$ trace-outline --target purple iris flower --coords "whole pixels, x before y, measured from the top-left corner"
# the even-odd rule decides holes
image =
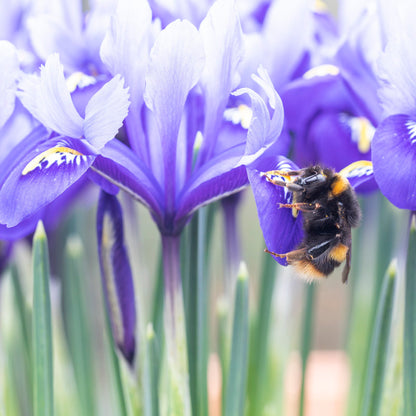
[[[62,66],[57,55],[52,55],[41,69],[41,75],[24,75],[19,84],[18,96],[25,107],[42,125],[21,141],[5,159],[0,172],[0,223],[12,227],[25,220],[59,196],[79,179],[90,167],[105,144],[114,137],[127,113],[129,103],[127,90],[123,86],[123,81],[120,76],[115,77],[91,97],[85,109],[84,118],[76,111],[65,83]]]
[[[64,0],[57,0],[52,3],[38,3],[33,6],[26,20],[27,31],[34,52],[43,63],[52,53],[58,53],[66,72],[72,73],[79,71],[85,74],[95,74],[102,73],[105,69],[99,55],[100,46],[107,28],[111,15],[115,8],[113,0],[90,1],[88,13],[83,12],[83,2],[79,0],[70,1]]]
[[[415,168],[416,156],[415,147],[416,139],[416,83],[412,73],[416,63],[416,55],[414,45],[415,28],[414,21],[416,10],[413,3],[408,3],[409,8],[403,9],[391,10],[388,22],[392,30],[386,47],[379,60],[378,73],[380,84],[379,95],[383,110],[384,119],[377,128],[372,144],[372,156],[375,178],[383,194],[398,208],[416,210],[416,172]]]

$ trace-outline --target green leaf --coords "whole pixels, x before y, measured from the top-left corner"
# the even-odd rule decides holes
[[[413,211],[411,215],[411,220],[407,255],[406,268],[405,301],[405,317],[404,340],[404,411],[405,416],[414,416],[416,413],[416,325],[416,215]]]
[[[391,324],[392,320],[395,285],[397,270],[396,262],[392,262],[385,275],[378,303],[377,311],[373,330],[368,358],[367,368],[363,394],[361,415],[366,416],[376,416],[379,414],[383,397],[383,389],[386,369],[387,355],[389,345]]]
[[[146,350],[145,375],[144,397],[145,403],[145,414],[148,416],[159,416],[159,382],[160,360],[160,352],[158,347],[156,335],[153,328],[153,324],[149,323],[146,330],[146,342],[145,346]]]
[[[233,330],[230,365],[229,369],[225,394],[225,409],[224,414],[227,416],[239,416],[244,414],[244,409],[246,393],[247,372],[248,362],[248,335],[249,329],[248,314],[249,310],[248,299],[248,275],[246,267],[243,263],[238,274],[235,300]]]
[[[91,416],[95,415],[94,394],[95,389],[94,382],[94,373],[91,347],[90,330],[88,324],[86,309],[86,301],[82,284],[83,274],[82,269],[84,248],[81,240],[78,236],[73,236],[68,239],[66,250],[65,277],[63,281],[63,287],[64,315],[66,322],[69,347],[72,359],[77,386],[83,413],[85,416]]]
[[[54,412],[53,389],[53,365],[52,342],[51,315],[51,310],[49,286],[49,259],[46,234],[42,223],[40,220],[35,232],[33,242],[33,271],[34,275],[33,298],[33,358],[34,416],[52,416]]]
[[[249,404],[249,414],[254,416],[261,414],[264,405],[265,395],[264,383],[266,382],[267,369],[269,357],[268,352],[269,331],[272,300],[276,278],[276,262],[271,255],[263,255],[263,266],[260,285],[260,294],[258,302],[258,313],[255,320],[250,341],[249,368],[248,386]]]

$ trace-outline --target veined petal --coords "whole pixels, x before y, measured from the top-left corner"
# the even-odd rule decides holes
[[[248,185],[247,175],[244,166],[238,166],[238,162],[244,149],[244,143],[232,148],[212,158],[199,169],[195,171],[185,188],[178,198],[180,203],[175,220],[179,224],[183,225],[185,220],[198,208],[220,198],[237,191]]]
[[[100,149],[117,134],[118,130],[122,125],[123,121],[127,115],[129,104],[129,98],[128,89],[123,87],[125,81],[118,75],[107,83],[96,93],[92,96],[87,105],[85,111],[84,132],[84,136],[89,143],[96,149]]]
[[[86,153],[90,150],[79,140],[59,137],[42,141],[35,145],[31,144],[30,135],[18,146],[27,145],[26,151],[18,156],[17,163],[12,158],[14,151],[3,163],[7,165],[9,159],[11,159],[11,169],[7,172],[0,172],[0,223],[11,227],[16,225],[56,198],[83,175],[95,159],[95,155]]]
[[[206,58],[204,70],[201,76],[200,84],[204,92],[205,102],[204,139],[200,153],[203,163],[210,154],[215,146],[218,130],[222,121],[222,117],[230,94],[238,82],[237,69],[243,54],[243,40],[241,27],[234,0],[217,0],[210,9],[201,24],[199,31],[203,40]]]
[[[265,157],[261,159],[261,164],[258,160],[255,167],[254,165],[247,167],[247,171],[257,208],[258,216],[265,241],[267,249],[276,253],[283,254],[295,249],[300,243],[303,237],[302,220],[301,212],[296,218],[292,215],[292,210],[284,208],[279,209],[278,203],[292,203],[292,194],[286,188],[275,185],[267,181],[263,173],[270,170],[295,170],[299,168],[291,161],[283,157]],[[286,260],[281,258],[275,258],[280,264],[287,265]]]
[[[186,99],[189,91],[197,82],[203,69],[204,59],[203,44],[199,33],[193,25],[186,21],[175,21],[167,26],[158,36],[151,52],[151,60],[146,78],[146,85],[144,98],[147,105],[154,113],[162,144],[163,154],[164,176],[166,192],[166,204],[168,209],[172,211],[176,190],[176,165],[177,141],[180,123]]]
[[[69,26],[56,16],[46,14],[42,14],[28,19],[27,24],[31,43],[37,54],[41,59],[46,61],[51,54],[55,53],[59,53],[60,59],[65,68],[71,72],[83,70],[86,65],[88,58],[88,51],[85,44],[82,39],[81,35],[73,26]]]
[[[76,110],[66,85],[63,71],[63,67],[60,63],[58,54],[54,54],[49,57],[44,66],[41,67],[41,73],[40,77],[29,75],[24,76],[19,85],[20,92],[17,93],[23,104],[33,116],[37,119],[46,127],[62,135],[74,138],[78,138],[82,137],[83,131],[83,120]]]
[[[97,230],[99,259],[104,291],[112,328],[114,340],[129,363],[133,362],[135,351],[135,337],[136,315],[134,288],[132,274],[126,248],[124,242],[123,222],[121,206],[115,196],[101,192],[97,212]]]
[[[360,188],[361,190],[362,185],[366,184],[371,181],[374,181],[374,174],[373,165],[371,161],[365,160],[360,160],[355,162],[354,162],[342,169],[339,173],[348,179],[351,185],[355,189]]]
[[[152,12],[147,0],[139,1],[119,0],[117,6],[116,13],[112,16],[110,25],[101,46],[100,54],[103,61],[112,75],[121,74],[130,90],[131,99],[134,104],[142,100],[142,95],[145,85],[144,78],[146,68],[149,58]]]
[[[163,214],[163,194],[162,190],[149,169],[137,155],[129,148],[117,140],[112,140],[101,150],[100,154],[95,161],[93,167],[101,176],[128,193],[135,199],[140,201],[149,208],[157,223],[161,225]]]
[[[13,112],[15,105],[15,97],[17,85],[17,79],[19,71],[19,63],[16,49],[10,42],[4,41],[0,41],[0,98],[1,102],[0,109],[0,129],[2,128],[10,116]]]
[[[283,125],[284,114],[282,102],[279,96],[274,88],[269,76],[264,68],[260,67],[258,70],[258,76],[254,74],[253,78],[265,92],[269,100],[269,104],[273,111],[272,117],[270,120],[270,114],[266,104],[262,98],[257,93],[250,89],[246,88],[242,88],[234,92],[235,95],[240,95],[246,93],[250,96],[253,114],[247,135],[247,144],[245,154],[240,163],[246,165],[251,163],[273,144],[277,140],[281,133]]]
[[[416,210],[416,119],[405,115],[393,115],[384,120],[378,127],[374,136],[371,147],[374,172],[375,179],[382,193],[396,206],[403,209]]]

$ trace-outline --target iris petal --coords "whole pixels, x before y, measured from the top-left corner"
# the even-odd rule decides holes
[[[28,146],[27,152],[19,160],[0,183],[0,223],[12,227],[52,201],[80,178],[84,174],[95,159],[95,155],[82,153],[88,148],[82,145],[81,140],[73,140],[66,138],[59,138],[49,139],[34,147],[30,141],[30,136],[21,142]],[[4,161],[7,165],[9,157]]]
[[[276,253],[283,254],[295,249],[301,242],[303,236],[301,212],[295,219],[292,214],[292,210],[286,208],[278,209],[278,203],[292,203],[292,195],[286,188],[274,185],[266,180],[262,173],[271,170],[295,170],[299,168],[292,162],[283,157],[280,156],[276,157],[263,157],[257,165],[246,168],[255,200],[260,224],[263,234],[267,249]],[[281,258],[275,258],[280,264],[287,265],[286,260]]]
[[[135,336],[136,314],[133,279],[127,252],[124,242],[123,223],[121,207],[116,197],[101,191],[97,213],[97,228],[99,260],[105,296],[110,318],[114,339],[123,354],[129,363],[133,362],[135,351]]]
[[[64,136],[79,138],[83,135],[83,120],[76,110],[73,103],[65,82],[63,71],[63,67],[60,62],[58,54],[54,54],[49,57],[44,66],[41,67],[41,73],[40,78],[33,75],[26,75],[19,84],[20,92],[17,93],[23,104],[32,114],[37,119],[46,127]]]
[[[151,60],[146,78],[146,85],[144,98],[147,106],[154,113],[159,132],[163,154],[164,177],[166,192],[166,200],[167,210],[172,211],[176,190],[176,175],[177,143],[179,128],[184,107],[187,96],[192,87],[197,83],[203,68],[204,60],[203,44],[199,33],[193,25],[186,21],[175,21],[167,26],[158,36],[151,52]]]
[[[374,136],[371,147],[373,164],[375,179],[382,193],[395,205],[400,208],[414,210],[416,209],[416,120],[406,115],[394,115],[385,119],[378,127]]]
[[[85,111],[84,134],[87,141],[96,149],[101,149],[110,139],[114,138],[122,124],[124,119],[127,115],[129,103],[129,98],[128,89],[123,87],[124,81],[119,75],[117,75],[92,96],[87,105]]]
[[[0,114],[0,127],[1,129],[13,112],[15,105],[15,96],[17,85],[17,78],[19,70],[19,63],[16,49],[12,44],[6,41],[0,41],[0,95],[1,99]]]

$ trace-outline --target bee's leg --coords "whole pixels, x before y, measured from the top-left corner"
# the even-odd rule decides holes
[[[345,283],[347,282],[349,273],[351,268],[351,244],[348,245],[348,250],[346,254],[346,260],[344,268],[342,274],[342,282]]]
[[[299,176],[303,173],[304,169],[300,170],[294,171],[296,170],[291,171],[273,170],[265,172],[264,171],[264,175],[269,176],[267,175],[274,176],[280,176],[284,177],[289,178],[292,176]]]
[[[288,183],[271,177],[266,175],[263,176],[266,176],[267,181],[277,186],[279,186],[286,187],[289,191],[294,192],[299,191],[303,191],[304,189],[304,187],[298,184],[294,183]]]
[[[300,203],[284,204],[280,203],[278,208],[294,208],[300,211],[311,212],[309,211],[314,211],[321,207],[322,206],[318,203]]]
[[[303,249],[299,249],[288,252],[283,254],[279,254],[266,249],[264,251],[276,257],[282,258],[286,258],[287,262],[290,264],[295,261],[296,261],[304,259],[311,259],[312,257],[307,253],[306,248],[301,248]]]

